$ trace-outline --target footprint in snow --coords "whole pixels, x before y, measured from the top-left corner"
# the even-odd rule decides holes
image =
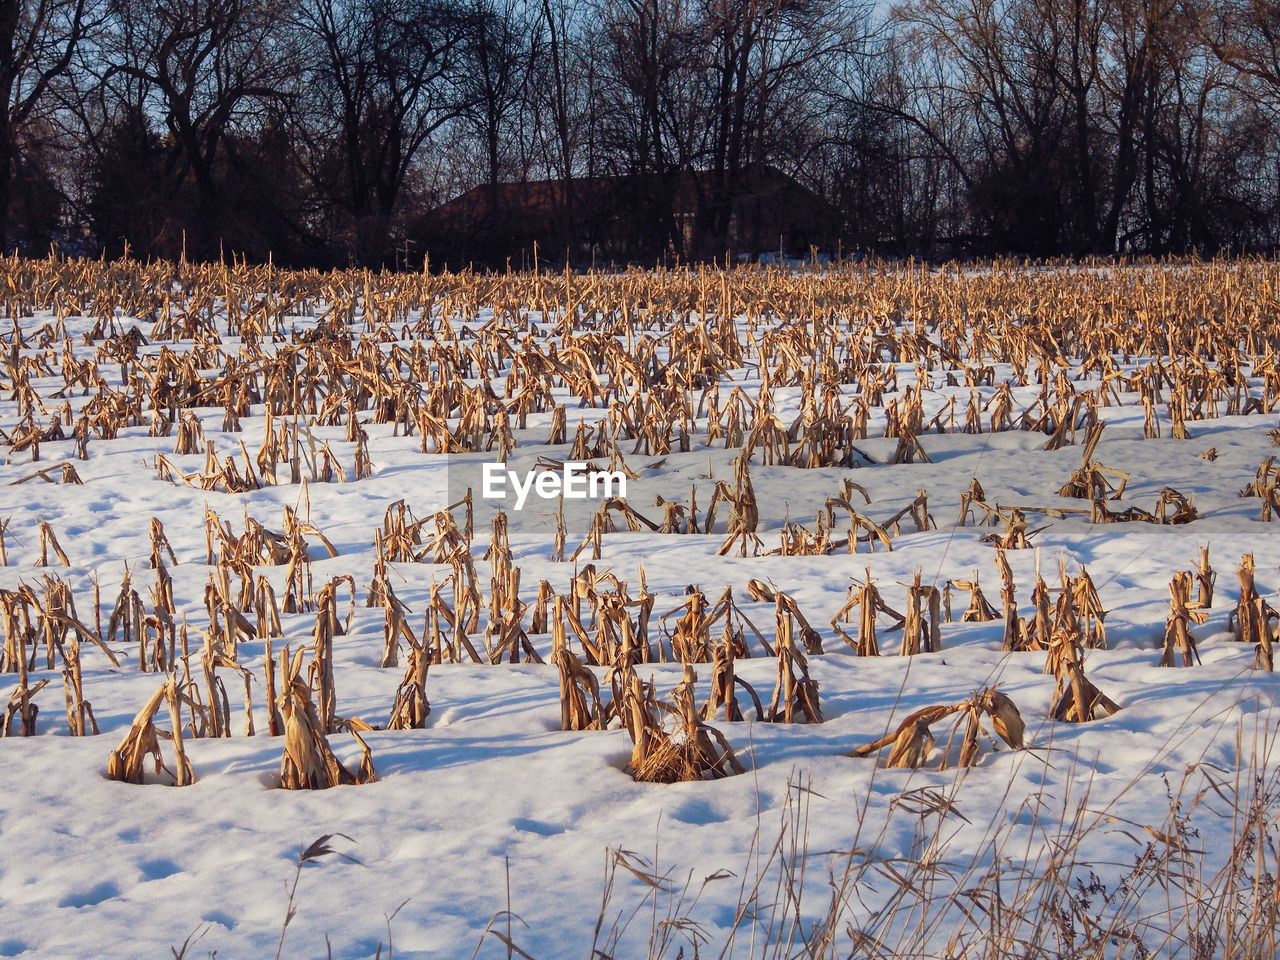
[[[113,882],[103,881],[82,892],[70,894],[58,902],[58,907],[68,907],[79,908],[96,905],[112,898],[119,896],[120,890]]]

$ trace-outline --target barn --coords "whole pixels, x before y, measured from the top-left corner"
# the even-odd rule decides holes
[[[708,171],[678,171],[665,175],[602,176],[480,185],[427,213],[412,228],[413,239],[437,265],[496,267],[532,267],[535,246],[543,263],[570,262],[577,266],[704,260],[728,255],[742,259],[768,254],[805,257],[815,248],[830,249],[837,233],[838,215],[828,203],[789,175],[763,165],[744,171],[733,185]]]

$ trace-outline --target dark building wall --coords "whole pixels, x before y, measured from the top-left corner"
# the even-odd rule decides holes
[[[635,262],[645,264],[676,259],[705,259],[730,254],[782,252],[792,255],[807,255],[811,245],[826,247],[837,232],[835,212],[818,197],[788,176],[767,168],[746,178],[744,188],[730,200],[729,228],[720,235],[706,230],[706,207],[712,194],[705,174],[684,172],[665,177],[637,176],[487,185],[478,187],[426,215],[415,227],[416,238],[435,263],[457,266],[468,264],[499,268],[509,262],[513,267],[531,267],[536,243],[540,262],[551,264],[568,260],[576,265]]]

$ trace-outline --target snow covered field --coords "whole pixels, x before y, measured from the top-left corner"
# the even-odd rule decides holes
[[[475,278],[421,278],[397,315],[395,279],[348,274],[326,292],[259,271],[181,276],[123,266],[106,279],[9,265],[0,403],[0,513],[7,564],[0,569],[8,635],[2,705],[17,686],[20,646],[38,711],[30,739],[16,713],[0,746],[0,957],[166,957],[190,938],[186,956],[269,957],[277,952],[300,851],[327,834],[332,849],[300,870],[280,956],[441,957],[508,956],[505,938],[531,957],[752,956],[998,956],[1265,956],[1274,946],[1280,771],[1276,678],[1233,633],[1241,556],[1252,552],[1265,632],[1280,579],[1280,547],[1264,505],[1274,489],[1278,269],[1268,264],[1033,273],[735,274],[682,280],[706,299],[663,311],[641,278],[577,282],[578,325],[562,323],[563,277],[546,280],[510,311],[512,288],[449,297]],[[147,637],[161,629],[151,518],[163,524],[176,627],[187,626],[189,679],[209,701],[201,654],[209,624],[209,510],[238,539],[251,519],[279,534],[290,509],[303,521],[310,571],[300,606],[338,577],[336,613],[350,627],[331,641],[337,717],[363,719],[377,780],[319,790],[280,790],[283,738],[269,736],[264,636],[244,634],[223,653],[249,671],[254,736],[245,736],[243,684],[234,664],[217,669],[229,703],[229,737],[197,737],[191,708],[182,738],[196,781],[181,788],[149,765],[146,785],[107,779],[108,757],[166,673],[139,669],[139,644],[108,633],[122,577],[130,572]],[[607,403],[581,407],[575,389],[612,390],[644,412],[654,392],[689,401],[686,451],[678,416],[661,428],[670,450],[623,432],[585,460],[629,468],[626,503],[660,526],[659,496],[706,514],[718,480],[735,493],[735,460],[749,444],[756,536],[723,550],[734,504],[720,502],[712,532],[629,530],[622,516],[576,559],[598,503],[565,503],[565,560],[555,562],[555,504],[505,511],[529,647],[489,663],[492,503],[476,499],[471,552],[483,599],[471,657],[429,665],[425,729],[385,730],[410,648],[400,637],[395,667],[384,667],[387,606],[369,598],[387,507],[403,499],[421,526],[421,562],[388,562],[386,578],[418,643],[435,583],[452,606],[454,565],[430,562],[434,521],[502,445],[494,414],[508,401],[513,470],[571,458],[575,429],[608,415]],[[693,783],[636,783],[627,729],[564,731],[551,634],[531,627],[539,582],[567,599],[586,564],[652,599],[647,652],[633,668],[669,704],[684,673],[669,644],[692,584],[713,604],[727,587],[749,623],[734,668],[768,707],[778,673],[775,602],[752,597],[751,580],[788,595],[821,638],[807,658],[824,723],[764,722],[740,687],[741,722],[712,718],[746,772]],[[1060,576],[1088,572],[1105,612],[1106,648],[1083,650],[1086,677],[1121,709],[1080,724],[1049,719],[1057,687],[1044,649],[1008,650],[995,547],[1015,506],[1024,509],[1030,546],[1006,549],[1019,614],[1031,624],[1037,568],[1057,606]],[[914,576],[926,587],[978,577],[997,618],[964,623],[969,591],[953,587],[936,650],[899,656],[903,627],[879,619],[879,657],[857,656],[830,623],[869,574],[889,608],[906,614]],[[1025,749],[1011,750],[984,718],[976,763],[960,767],[962,714],[935,723],[935,746],[917,769],[848,754],[929,705],[952,705],[997,684],[1026,721]],[[83,691],[101,735],[69,737],[62,668],[75,628],[50,648],[41,625],[51,589],[48,577],[68,585],[79,624]],[[1160,668],[1174,573],[1198,570],[1204,545],[1218,574],[1213,602],[1190,622],[1200,663]],[[388,355],[422,342],[473,350],[475,362],[421,384],[404,358],[399,386],[382,397],[356,388],[377,375],[355,345]],[[893,541],[778,553],[785,531],[800,543],[847,479],[849,502]],[[812,435],[827,383],[840,386],[832,411],[854,424],[869,372],[882,378],[863,432],[839,434],[813,468],[779,462]],[[287,455],[263,469],[266,403],[249,395],[233,429],[222,397],[269,390],[274,369],[295,406],[275,405],[273,428],[306,428],[297,483]],[[424,414],[455,405],[442,427],[465,446],[461,394],[486,380],[494,387],[478,450],[447,456],[423,436]],[[1103,512],[1140,508],[1128,522],[1106,523],[1090,499],[1064,496],[1093,416],[1104,424],[1091,462],[1129,474],[1118,500],[1116,474],[1101,474]],[[273,651],[311,649],[318,612],[281,605]],[[629,374],[593,338],[582,355],[602,361],[589,388],[570,350],[584,337],[611,338],[644,362]],[[261,575],[283,602],[292,565],[228,566],[232,597]],[[740,386],[744,422],[709,439],[708,389],[718,381],[721,420]],[[352,392],[328,411],[301,398],[323,373]],[[1165,487],[1193,504],[1190,522],[1153,522]],[[506,393],[514,356],[559,358]],[[361,762],[357,739],[340,729],[328,741],[350,771]],[[520,419],[509,403],[541,382],[548,396]],[[960,509],[975,477],[996,517]],[[200,426],[189,452],[175,452],[187,411]],[[696,662],[698,706],[709,696],[713,664]],[[835,507],[828,540],[849,537],[850,513]],[[896,517],[926,490],[928,522]],[[631,334],[608,322],[629,296]],[[398,422],[386,397],[422,404]],[[982,430],[963,432],[973,390]],[[730,302],[735,323],[699,313]],[[565,442],[546,443],[565,405]],[[68,560],[42,545],[43,520]],[[591,667],[609,700],[609,667]],[[840,629],[858,639],[858,611]],[[257,626],[252,596],[238,607]]]

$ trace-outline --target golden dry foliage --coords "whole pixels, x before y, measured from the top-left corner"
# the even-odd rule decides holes
[[[51,525],[42,519],[39,523],[40,549],[40,557],[36,564],[43,567],[48,565],[47,550],[52,549],[63,566],[67,567],[71,566],[69,559],[59,543]]]
[[[832,629],[849,644],[859,656],[880,656],[876,633],[877,617],[882,614],[890,616],[901,626],[905,618],[886,604],[871,579],[868,567],[863,582],[859,587],[856,583],[849,587],[847,600],[831,620]],[[858,634],[856,640],[842,629],[841,623],[850,623],[855,608],[858,612]]]
[[[380,596],[384,612],[384,633],[383,652],[380,665],[383,669],[398,666],[399,647],[402,637],[411,648],[417,646],[417,640],[407,620],[408,608],[395,594],[388,580],[385,565],[380,560],[376,567],[369,594],[370,601]]]
[[[913,581],[908,587],[908,602],[906,615],[903,622],[903,636],[900,653],[904,656],[941,651],[940,629],[941,593],[935,586],[922,584],[922,571],[916,570]]]
[[[0,628],[4,642],[0,650],[0,671],[23,674],[27,667],[34,668],[39,646],[43,642],[45,649],[45,669],[54,670],[60,657],[65,658],[66,644],[72,639],[89,640],[101,649],[114,666],[119,667],[119,661],[102,640],[99,632],[90,628],[80,620],[70,587],[66,582],[46,574],[42,578],[40,591],[28,584],[20,584],[16,590],[0,590]]]
[[[110,779],[137,784],[143,783],[147,756],[154,760],[154,773],[169,772],[178,787],[194,783],[194,774],[182,744],[179,684],[171,674],[139,711],[118,747],[109,754],[107,775]],[[171,732],[158,729],[155,724],[155,717],[162,704],[167,704],[173,728]],[[164,764],[159,742],[161,738],[170,740],[173,746],[175,770],[170,771]]]
[[[1255,649],[1255,665],[1259,669],[1270,671],[1274,669],[1274,644],[1277,630],[1272,621],[1280,621],[1280,614],[1258,593],[1255,583],[1255,566],[1253,553],[1242,555],[1238,573],[1242,589],[1236,608],[1229,621],[1235,639],[1239,642],[1252,644]]]
[[[1005,624],[1003,649],[1017,651],[1047,650],[1067,638],[1084,648],[1105,649],[1107,645],[1105,622],[1107,612],[1103,608],[1095,586],[1085,567],[1074,577],[1067,575],[1065,564],[1060,564],[1060,586],[1056,603],[1050,604],[1050,591],[1039,570],[1039,558],[1037,554],[1036,584],[1032,594],[1033,616],[1029,619],[1018,616],[1013,575],[1003,551],[997,549],[997,564],[1003,580],[1002,596]],[[1053,672],[1052,659],[1046,666],[1046,672]]]
[[[775,653],[777,660],[777,679],[766,717],[771,722],[791,722],[822,723],[823,719],[818,691],[818,684],[809,675],[806,654],[796,645],[792,617],[797,611],[793,599],[780,592],[776,600],[776,615],[778,630],[775,642]],[[802,628],[808,628],[801,617]],[[816,652],[821,652],[820,641]]]
[[[740,608],[734,598],[731,586],[726,586],[714,604],[710,603],[699,588],[692,584],[686,585],[684,603],[660,617],[660,624],[664,634],[666,620],[681,609],[684,613],[677,619],[674,630],[667,637],[672,659],[682,663],[703,663],[712,661],[717,643],[728,642],[732,644],[735,657],[750,657],[751,653],[744,639],[743,626],[751,631],[769,656],[773,650],[756,627]],[[748,594],[757,602],[776,602],[777,592],[759,581],[750,581],[747,585]],[[711,627],[721,625],[720,641],[713,638]],[[660,640],[658,646],[661,659],[666,659],[666,652]]]
[[[987,543],[1000,549],[1024,549],[1030,546],[1031,539],[1044,528],[1031,529],[1026,519],[1024,510],[1019,507],[1014,507],[1006,514],[998,512],[994,513],[1003,521],[1002,533],[989,533],[980,538],[982,542]]]
[[[414,517],[405,500],[400,499],[387,506],[381,530],[375,530],[375,548],[377,555],[392,563],[422,561],[430,548],[422,546],[422,528],[434,518],[419,520]]]
[[[1236,608],[1229,620],[1234,638],[1238,642],[1253,642],[1257,631],[1253,623],[1255,605],[1261,598],[1255,583],[1255,560],[1252,552],[1242,555],[1237,571],[1241,589]]]
[[[973,477],[969,488],[962,492],[960,500],[960,513],[956,525],[963,526],[968,525],[972,516],[977,525],[993,525],[1000,516],[998,509],[993,505],[987,502],[985,491],[977,478]],[[978,510],[982,513],[981,517],[977,516]]]
[[[387,730],[418,729],[425,727],[431,708],[425,692],[425,683],[430,661],[424,648],[416,643],[410,643],[405,675],[397,689]]]
[[[765,720],[767,715],[758,695],[750,683],[735,674],[735,643],[727,637],[716,645],[713,653],[711,689],[710,694],[701,711],[703,720],[712,720],[722,708],[725,722],[740,721],[744,719],[736,696],[736,687],[741,686],[750,697],[755,707],[757,720]]]
[[[35,736],[37,731],[38,705],[34,703],[34,697],[52,680],[46,677],[30,687],[24,670],[19,684],[8,700],[3,716],[0,720],[0,737],[8,737],[13,735],[13,722],[15,717],[19,718],[21,725],[20,732],[22,736]]]
[[[316,694],[318,715],[322,722],[324,732],[329,733],[337,729],[335,676],[333,664],[333,637],[347,634],[355,606],[355,588],[353,578],[348,575],[334,578],[315,595],[314,604],[317,609],[316,620],[313,629],[313,659],[308,669],[311,688]],[[337,613],[337,590],[345,582],[350,593],[349,611],[345,622],[339,620]],[[410,631],[407,636],[411,644],[416,642]],[[394,634],[389,634],[388,644],[394,642]]]
[[[705,663],[711,659],[711,642],[708,612],[710,605],[704,593],[692,584],[685,588],[684,612],[677,620],[670,638],[670,644],[673,658],[682,663]]]
[[[1131,478],[1128,473],[1098,464],[1093,457],[1104,427],[1100,421],[1089,432],[1081,454],[1081,467],[1074,472],[1058,492],[1059,496],[1096,501],[1107,499],[1118,500],[1122,498],[1126,486]],[[1118,485],[1112,486],[1112,481],[1118,481]]]
[[[956,712],[957,707],[942,705],[924,708],[909,715],[895,731],[852,751],[849,755],[858,758],[867,756],[888,746],[892,746],[887,763],[891,767],[914,768],[922,766],[926,761],[935,741],[930,729],[930,725]]]
[[[792,619],[799,629],[806,653],[810,655],[822,655],[824,651],[821,637],[804,616],[794,598],[782,591],[777,591],[775,598],[775,606],[776,620],[779,637],[785,632],[790,639],[794,634]]]
[[[1200,563],[1195,575],[1197,586],[1197,596],[1192,605],[1198,608],[1207,610],[1213,606],[1214,588],[1216,581],[1216,573],[1211,564],[1209,554],[1209,545],[1200,546],[1201,557]]]
[[[1016,596],[1016,584],[1004,548],[996,546],[996,564],[1002,578],[1002,599],[1004,626],[1002,649],[1007,651],[1035,649],[1035,640],[1029,631],[1027,621],[1018,615]]]
[[[586,598],[592,605],[592,614],[597,629],[594,638],[584,640],[584,646],[595,665],[608,666],[617,664],[647,662],[652,659],[652,652],[643,637],[643,621],[647,619],[648,607],[631,600],[627,592],[626,584],[610,574],[597,578],[593,577],[590,586],[579,580],[578,587],[587,587]],[[639,622],[632,620],[628,609],[633,606],[642,607]],[[581,625],[575,615],[570,621],[576,633]]]
[[[66,584],[0,590],[1,670],[20,675],[4,716],[4,730],[35,733],[37,691],[24,672],[44,645],[47,670],[62,664],[69,729],[81,735],[94,727],[80,681],[80,645],[90,640],[118,667],[109,643],[136,645],[139,669],[184,677],[172,696],[189,708],[192,735],[228,735],[230,704],[216,670],[240,671],[239,644],[264,642],[271,730],[289,728],[279,704],[294,703],[293,728],[314,715],[319,737],[336,729],[332,642],[345,631],[336,614],[335,582],[315,591],[307,540],[338,553],[302,507],[309,482],[360,482],[371,475],[369,423],[418,439],[422,454],[487,451],[505,460],[532,416],[550,419],[549,441],[633,478],[629,460],[692,452],[701,444],[735,451],[732,479],[717,481],[701,517],[696,483],[682,503],[659,497],[657,522],[617,497],[603,501],[574,557],[602,557],[605,537],[620,529],[715,536],[722,556],[763,553],[753,467],[808,469],[926,461],[932,433],[1023,431],[1044,436],[1047,451],[1082,442],[1080,464],[1060,490],[1089,509],[997,504],[975,479],[961,497],[960,522],[990,526],[982,540],[997,547],[1007,650],[1046,650],[1059,687],[1054,711],[1081,721],[1113,707],[1083,676],[1083,649],[1106,645],[1102,605],[1087,572],[1063,580],[1055,603],[1038,569],[1028,617],[1020,617],[1005,550],[1026,548],[1037,533],[1027,515],[1087,515],[1094,522],[1188,523],[1198,516],[1193,499],[1166,485],[1150,509],[1117,506],[1129,476],[1097,462],[1105,406],[1140,406],[1147,436],[1188,437],[1195,422],[1225,415],[1273,414],[1280,406],[1280,338],[1266,310],[1280,297],[1280,265],[1259,261],[1043,273],[996,264],[987,272],[903,271],[849,264],[812,272],[749,268],[712,273],[688,268],[585,275],[425,273],[372,279],[366,270],[283,273],[267,266],[0,260],[14,334],[4,373],[16,418],[0,435],[8,454],[39,460],[42,443],[69,442],[76,457],[134,427],[174,438],[172,453],[154,460],[157,476],[195,489],[239,493],[274,485],[298,485],[298,513],[286,507],[278,532],[246,515],[240,531],[206,509],[205,653],[191,662],[168,568],[177,561],[159,520],[151,522],[152,601],[127,571],[105,630],[95,588],[94,616],[80,619]],[[394,502],[373,534],[379,558],[369,602],[385,611],[383,662],[392,666],[407,641],[411,659],[392,714],[411,726],[426,718],[425,675],[429,662],[541,662],[524,631],[520,576],[503,529],[494,528],[487,604],[473,554],[471,492],[424,522]],[[589,669],[667,659],[662,637],[649,641],[653,595],[587,566],[553,614],[568,726],[603,725],[607,709],[593,705]],[[925,490],[886,520],[866,517],[867,491],[845,477],[809,525],[786,518],[776,553],[790,556],[891,548],[904,523],[918,531],[935,527]],[[712,693],[703,713],[737,717],[735,660],[748,655],[746,628],[775,653],[726,591],[717,602],[691,591],[670,641],[672,658],[712,664]],[[861,655],[876,655],[876,621],[884,615],[904,625],[903,653],[938,649],[939,592],[914,580],[904,617],[886,605],[867,575],[831,624]],[[821,643],[788,595],[752,580],[751,599],[776,604],[780,676],[769,717],[818,715],[803,663]],[[298,699],[296,674],[286,668],[277,694],[271,640],[283,636],[281,614],[317,611],[307,708]],[[452,575],[432,587],[419,642],[387,580],[388,563],[447,563]],[[1232,622],[1237,639],[1254,644],[1259,668],[1271,669],[1276,612],[1256,593],[1251,563]],[[1213,602],[1214,575],[1204,550],[1194,600],[1179,579],[1167,629],[1170,655],[1195,656],[1188,629]],[[255,409],[266,410],[261,444],[207,438],[198,417],[221,409],[223,430],[236,433]],[[1263,521],[1280,507],[1280,465],[1268,457],[1241,495],[1259,498]],[[40,522],[39,564],[70,564],[51,525]],[[14,483],[78,483],[70,461],[37,470]],[[894,449],[877,460],[860,448],[882,416]],[[997,616],[973,574],[966,621]],[[925,415],[940,370],[949,386],[970,389]],[[545,632],[554,591],[540,584],[533,633]],[[62,321],[83,312],[93,324],[83,337],[69,337]],[[794,390],[800,407],[788,423],[776,400],[779,390]],[[564,509],[560,509],[553,559],[566,559]],[[261,564],[282,568],[281,600],[262,573]],[[24,332],[25,316],[44,309],[57,319]],[[297,778],[315,781],[326,773],[300,757]],[[527,311],[549,318],[551,335],[529,330]],[[290,337],[288,317],[315,317],[305,334]],[[593,411],[575,426],[568,420],[573,404]],[[0,522],[0,564],[7,564],[6,520]],[[190,678],[191,663],[204,667],[204,690]],[[120,316],[154,317],[145,330]],[[732,381],[746,369],[759,390]]]
[[[757,461],[807,468],[874,462],[855,446],[867,433],[869,406],[885,408],[885,435],[900,440],[892,459],[902,462],[921,456],[918,438],[928,432],[1025,430],[1045,433],[1053,450],[1098,426],[1097,409],[1138,393],[1149,435],[1158,435],[1163,404],[1173,437],[1187,436],[1187,421],[1275,408],[1280,381],[1258,311],[1276,285],[1275,268],[1262,263],[1194,265],[1175,275],[1164,269],[1128,269],[1121,284],[1112,271],[1046,274],[995,267],[959,282],[951,271],[905,273],[853,264],[822,272],[734,269],[708,284],[705,273],[689,269],[576,276],[446,274],[397,276],[371,297],[365,271],[283,273],[266,268],[126,263],[79,265],[53,261],[5,264],[6,279],[24,309],[90,310],[100,318],[86,340],[97,345],[94,361],[127,364],[130,376],[115,389],[74,349],[63,354],[61,391],[97,392],[77,418],[68,407],[47,428],[35,418],[49,415],[34,383],[58,373],[40,353],[19,354],[9,372],[21,422],[7,435],[11,454],[70,433],[82,457],[92,438],[109,439],[149,410],[153,435],[177,434],[174,457],[205,455],[206,469],[191,471],[158,457],[157,470],[177,482],[228,490],[348,477],[328,443],[318,445],[309,424],[345,426],[355,478],[369,475],[367,440],[360,418],[420,436],[423,453],[489,449],[504,458],[529,414],[552,412],[550,441],[568,441],[566,407],[553,393],[562,384],[580,404],[611,410],[606,424],[579,424],[571,456],[621,462],[620,438],[645,455],[691,448],[690,424],[705,414],[709,441],[746,449]],[[232,432],[257,401],[268,411],[268,427],[259,451],[220,456],[210,449],[190,410],[218,404]],[[927,371],[945,363],[952,382],[996,388],[983,405],[973,393],[962,425],[951,402],[926,423],[922,410],[927,374],[902,387],[894,363]],[[313,311],[319,301],[327,305],[316,326],[280,352],[263,350],[265,339],[287,336],[285,316]],[[150,333],[175,344],[157,354],[138,350],[150,340],[136,328],[122,329],[116,317],[131,310],[157,317]],[[723,398],[721,379],[748,362],[760,371],[763,389],[754,399],[738,386]],[[803,398],[799,418],[782,423],[770,396],[778,386],[800,386]],[[560,319],[551,338],[529,338],[515,303]],[[1041,396],[1019,413],[1012,390],[1037,381]],[[485,305],[496,309],[480,336],[464,326]],[[346,333],[360,303],[367,336],[354,344]],[[509,367],[501,398],[482,378]],[[596,320],[593,330],[576,329],[572,320],[588,307]],[[238,339],[237,353],[223,350],[219,326]],[[1117,356],[1156,357],[1122,371]],[[996,385],[996,364],[1008,364],[1012,377]],[[1263,385],[1256,392],[1238,372],[1244,367]],[[908,302],[919,321],[904,324],[901,304]],[[822,321],[778,324],[793,313]],[[700,323],[673,322],[694,310]],[[190,291],[184,304],[174,301],[175,289]],[[852,397],[832,387],[855,383]]]
[[[614,679],[615,705],[633,742],[633,751],[628,769],[635,780],[643,782],[668,783],[715,779],[745,772],[724,735],[718,730],[700,721],[694,698],[695,674],[691,665],[685,664],[683,682],[675,689],[671,705],[656,700],[652,682],[643,684],[629,665],[616,671]],[[661,719],[664,713],[673,715],[678,723],[673,730],[666,729]]]
[[[1241,492],[1240,497],[1258,497],[1262,502],[1260,517],[1261,521],[1270,521],[1274,512],[1280,512],[1280,465],[1276,464],[1274,456],[1269,456],[1260,464],[1255,477]]]
[[[318,443],[312,426],[343,425],[354,478],[369,476],[367,421],[420,437],[422,453],[489,449],[504,459],[530,414],[551,413],[550,442],[570,440],[563,388],[580,404],[610,411],[601,424],[578,423],[571,457],[604,459],[625,470],[624,449],[644,455],[691,450],[694,421],[706,420],[707,442],[742,448],[746,458],[805,469],[876,462],[856,446],[867,434],[871,407],[883,407],[886,437],[897,438],[896,463],[924,457],[919,438],[931,432],[1025,430],[1050,435],[1045,448],[1058,449],[1085,431],[1085,457],[1072,494],[1093,500],[1117,492],[1092,459],[1101,407],[1140,399],[1148,435],[1159,435],[1162,406],[1174,437],[1188,436],[1187,422],[1228,414],[1272,411],[1280,397],[1280,373],[1261,310],[1278,284],[1275,267],[1261,262],[1189,265],[1177,274],[1161,268],[1047,274],[997,265],[959,280],[955,271],[903,272],[855,263],[816,273],[734,268],[709,283],[705,271],[684,269],[555,277],[530,274],[418,274],[384,278],[373,293],[367,271],[281,273],[268,267],[13,261],[0,266],[15,303],[25,310],[55,310],[59,322],[40,334],[43,351],[21,350],[8,364],[20,422],[5,435],[11,455],[69,435],[83,458],[91,439],[107,440],[149,419],[153,435],[176,433],[173,458],[204,456],[203,470],[156,458],[159,475],[202,488],[241,491],[267,484],[319,482],[349,477],[329,443]],[[260,449],[218,454],[203,435],[194,409],[221,405],[226,429],[235,432],[256,402],[267,412]],[[995,388],[984,404],[974,388],[962,424],[953,399],[926,422],[923,407],[932,371],[942,366],[950,384]],[[725,492],[738,512],[726,549],[752,550],[749,489],[736,480]],[[86,358],[60,322],[80,309],[99,318],[83,342],[95,352]],[[795,421],[782,422],[772,396],[778,387],[799,387],[803,401]],[[288,335],[286,316],[317,312],[317,324],[280,351],[265,346]],[[727,372],[748,365],[759,371],[762,388],[754,398],[740,386],[722,391]],[[518,305],[559,319],[550,337],[529,336]],[[37,384],[60,373],[63,384],[44,398],[65,400],[51,419]],[[116,320],[132,311],[156,318],[148,335]],[[129,370],[120,387],[106,382],[96,368],[110,361]],[[668,517],[663,529],[699,529],[692,502],[683,519]],[[1019,412],[1013,389],[1039,384],[1039,397]],[[479,332],[466,323],[487,305],[495,314]],[[73,390],[91,398],[76,415],[65,399]],[[359,310],[365,333],[354,344],[348,332]],[[915,383],[899,383],[901,364],[915,364]],[[157,353],[139,348],[158,338],[173,343]],[[586,309],[595,319],[589,329],[574,324]],[[489,380],[506,368],[501,397]],[[56,346],[64,346],[61,371],[51,359]],[[1011,375],[997,384],[996,366],[1007,365]],[[601,528],[588,539],[595,555]]]
[[[564,622],[557,609],[551,659],[558,671],[561,709],[561,730],[602,730],[607,720],[607,713],[601,701],[599,682],[595,675],[569,648],[565,639]],[[557,608],[563,604],[562,598],[556,597]]]
[[[43,597],[29,585],[23,584],[15,591],[0,590],[0,628],[4,635],[4,644],[0,651],[0,670],[18,673],[18,684],[0,714],[0,737],[13,736],[15,717],[19,722],[18,732],[23,736],[35,736],[39,709],[33,698],[54,679],[47,677],[31,685],[27,671],[34,666],[41,638],[45,646],[45,668],[52,671],[61,658],[69,729],[71,735],[84,735],[88,728],[97,733],[97,726],[90,706],[83,696],[80,657],[80,638],[90,639],[103,650],[116,667],[119,663],[97,634],[78,619],[73,596],[67,583],[45,575]]]
[[[320,789],[345,784],[371,783],[376,777],[369,748],[354,727],[349,728],[363,751],[360,769],[354,775],[340,762],[330,747],[323,724],[312,701],[310,686],[300,678],[306,649],[299,649],[290,660],[288,646],[282,651],[280,663],[281,687],[278,703],[284,726],[284,747],[281,766],[281,786],[286,789]]]
[[[73,639],[64,650],[64,663],[62,672],[65,702],[69,734],[75,736],[98,735],[100,732],[90,703],[84,698],[79,641]]]
[[[1055,625],[1065,625],[1074,621],[1075,628],[1082,638],[1083,645],[1089,649],[1106,649],[1108,645],[1106,637],[1105,620],[1107,613],[1103,608],[1095,586],[1086,568],[1082,565],[1079,573],[1074,577],[1067,576],[1064,564],[1060,569],[1062,588],[1055,614]]]
[[[265,696],[268,713],[268,734],[273,737],[282,735],[284,731],[284,721],[280,713],[276,691],[275,663],[271,638],[267,638],[264,645],[263,668],[265,679]]]
[[[997,619],[999,615],[982,592],[976,569],[969,580],[948,580],[948,587],[970,591],[970,601],[961,617],[961,622],[986,622]]]
[[[935,742],[931,726],[957,713],[963,716],[953,729],[943,754],[942,767],[946,767],[946,757],[961,725],[964,726],[958,765],[966,768],[976,763],[980,755],[979,736],[983,733],[982,720],[985,715],[997,736],[1013,749],[1022,749],[1025,745],[1025,724],[1017,707],[1008,696],[991,687],[977,692],[965,700],[955,704],[930,706],[912,713],[894,730],[877,739],[850,752],[845,755],[861,758],[891,747],[887,763],[888,767],[917,768],[926,763]]]
[[[739,556],[755,555],[762,544],[755,532],[758,528],[759,514],[757,501],[748,466],[750,449],[746,449],[734,460],[734,484],[732,488],[723,481],[717,481],[704,526],[707,533],[713,532],[717,505],[723,501],[729,504],[730,512],[725,539],[716,555],[725,556],[737,545]]]
[[[1173,524],[1188,523],[1198,518],[1198,512],[1194,506],[1194,493],[1190,500],[1172,488],[1167,487],[1162,490],[1153,513],[1135,505],[1120,511],[1110,509],[1100,499],[1093,502],[1091,513],[1091,522],[1098,524],[1133,522],[1144,522],[1156,524]],[[1167,513],[1170,503],[1176,508],[1172,514]]]
[[[927,513],[927,501],[923,492],[889,521],[882,525],[858,511],[852,503],[852,494],[857,491],[869,505],[871,499],[866,490],[845,478],[839,495],[827,498],[819,515],[819,537],[811,553],[828,553],[844,545],[849,553],[855,553],[859,544],[866,544],[869,552],[874,552],[877,542],[890,552],[893,548],[892,537],[886,528],[894,526],[902,517],[911,514],[919,529],[925,529],[933,520]],[[835,527],[835,512],[836,508],[845,510],[849,520],[847,537],[837,540],[830,540],[830,533]]]
[[[1175,667],[1175,659],[1180,658],[1184,667],[1200,662],[1195,640],[1189,629],[1191,623],[1202,624],[1208,619],[1208,612],[1193,608],[1191,598],[1192,574],[1186,570],[1174,574],[1170,587],[1170,613],[1166,622],[1163,651],[1159,665],[1163,667]]]
[[[1053,634],[1049,644],[1045,672],[1055,676],[1055,689],[1049,712],[1050,717],[1056,720],[1075,723],[1085,722],[1114,714],[1121,707],[1104,694],[1084,674],[1084,650],[1079,634],[1062,629]]]

